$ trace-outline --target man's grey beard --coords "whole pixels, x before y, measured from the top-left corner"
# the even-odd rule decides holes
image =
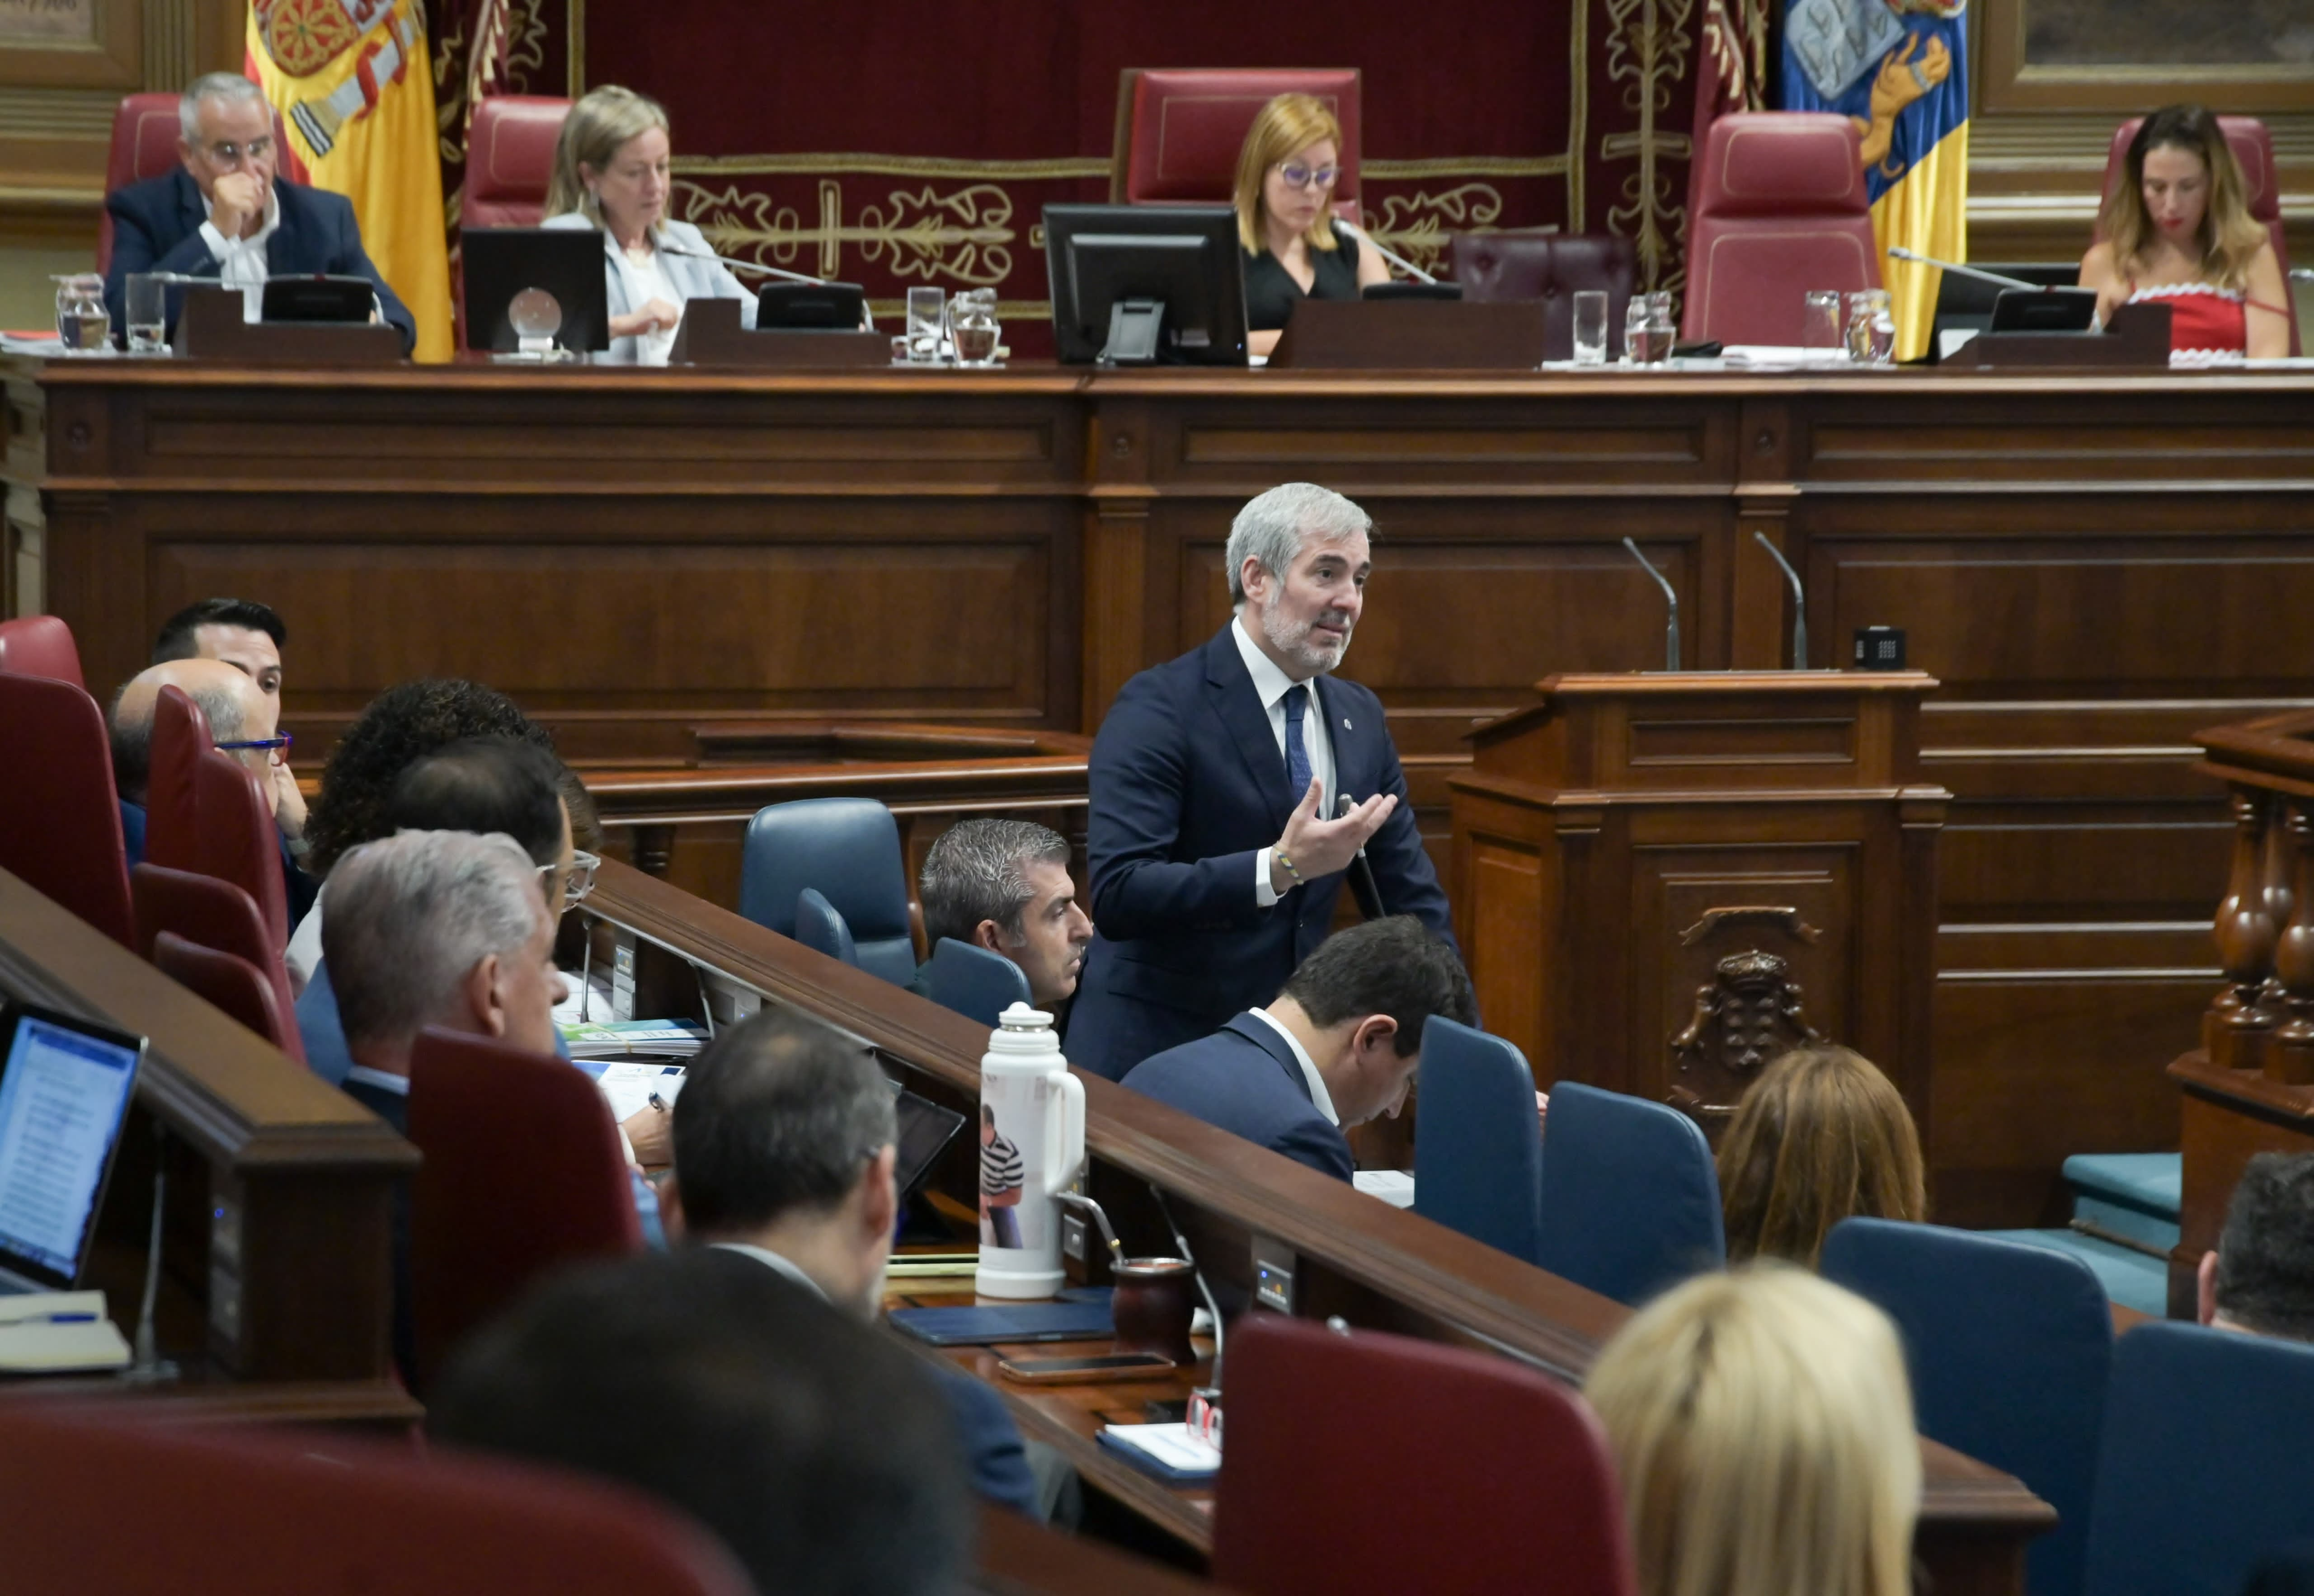
[[[1267,639],[1278,652],[1314,675],[1329,673],[1341,663],[1351,639],[1351,631],[1347,629],[1340,643],[1330,651],[1313,647],[1308,640],[1312,627],[1309,623],[1296,624],[1285,619],[1275,609],[1264,609],[1260,624]]]

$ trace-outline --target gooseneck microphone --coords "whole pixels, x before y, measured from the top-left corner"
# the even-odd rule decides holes
[[[1399,267],[1416,280],[1425,284],[1435,285],[1437,280],[1435,276],[1381,245],[1361,225],[1345,221],[1340,224],[1367,247],[1371,248],[1386,261]]]
[[[1892,246],[1886,251],[1891,258],[1930,266],[2007,287],[2037,293],[2052,291],[2052,285],[2038,284],[1968,266],[1963,263],[1947,261],[1928,256],[1901,246]]]
[[[1754,538],[1769,553],[1788,578],[1793,598],[1794,611],[1792,635],[1792,668],[1797,670],[1807,669],[1806,633],[1802,585],[1796,571],[1780,549],[1759,530],[1754,528]]]
[[[1665,671],[1676,673],[1681,669],[1681,657],[1678,601],[1672,585],[1644,554],[1630,536],[1621,539],[1622,545],[1660,586],[1667,601],[1668,613],[1665,647],[1666,657]]]
[[[671,242],[661,242],[656,246],[667,254],[711,260],[736,270],[751,271],[793,282],[813,286],[835,286],[828,280],[741,259],[726,257],[713,252],[689,249]]]
[[[1362,844],[1348,868],[1353,893],[1365,919],[1375,920],[1386,917],[1387,912],[1380,895],[1377,882],[1365,848]],[[1356,809],[1356,802],[1347,792],[1338,796],[1337,819],[1346,818]]]

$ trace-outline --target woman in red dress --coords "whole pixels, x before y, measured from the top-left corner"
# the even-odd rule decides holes
[[[2215,117],[2198,106],[2170,106],[2147,116],[2128,149],[2124,179],[2106,199],[2099,219],[2103,238],[2084,257],[2079,281],[2098,292],[2101,321],[2124,303],[2163,303],[2172,307],[2172,364],[2202,364],[2248,358],[2278,358],[2289,354],[2290,325],[2283,275],[2265,228],[2248,215],[2243,176]]]

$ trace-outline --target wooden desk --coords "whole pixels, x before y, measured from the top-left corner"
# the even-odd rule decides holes
[[[418,1151],[376,1118],[296,1063],[6,872],[0,870],[0,992],[88,1017],[151,1039],[132,1116],[102,1215],[93,1274],[116,1323],[133,1330],[140,1300],[152,1198],[154,1122],[168,1131],[169,1208],[163,1222],[164,1283],[156,1319],[162,1353],[181,1363],[183,1382],[139,1394],[191,1420],[223,1418],[408,1424],[420,1411],[392,1375],[389,1347],[391,1204],[394,1185],[415,1170]],[[4,1389],[17,1398],[127,1389],[110,1380],[13,1382]]]
[[[1814,666],[1833,664],[1862,624],[1903,627],[1912,664],[1944,683],[1923,713],[1921,779],[1955,794],[1940,850],[1930,1159],[1938,1217],[1958,1224],[2057,1222],[2064,1154],[2175,1146],[2173,1096],[2152,1062],[2188,1048],[2212,967],[2202,926],[2228,835],[2222,803],[2191,774],[2193,729],[2306,702],[2314,632],[2288,622],[2314,609],[2314,376],[2300,373],[2075,378],[1898,372],[1797,376],[1597,374],[1462,378],[1342,373],[873,373],[843,376],[472,367],[299,373],[146,361],[0,360],[6,390],[10,607],[50,607],[73,623],[99,696],[143,663],[158,623],[183,603],[228,591],[275,603],[292,626],[285,721],[308,765],[376,691],[421,675],[468,675],[513,693],[578,762],[686,761],[698,727],[775,717],[873,719],[1088,732],[1131,673],[1201,642],[1228,613],[1221,557],[1230,516],[1254,491],[1312,477],[1359,498],[1381,525],[1372,601],[1347,668],[1388,703],[1425,831],[1444,865],[1447,777],[1467,767],[1469,727],[1519,706],[1546,675],[1647,668],[1661,663],[1662,596],[1618,545],[1632,535],[1680,592],[1691,669],[1785,665],[1785,585],[1753,532],[1779,544],[1806,578]]]
[[[1600,1345],[1629,1315],[1621,1306],[1101,1079],[1081,1075],[1087,1097],[1088,1187],[1116,1221],[1128,1255],[1174,1251],[1150,1193],[1161,1190],[1225,1310],[1252,1300],[1255,1259],[1290,1278],[1290,1311],[1492,1351],[1570,1383],[1579,1381]],[[702,998],[720,1024],[771,1002],[862,1039],[921,1093],[971,1113],[986,1030],[962,1018],[612,861],[582,909],[596,920],[599,937],[630,939],[635,950],[638,1013],[699,1015]],[[1918,1547],[1941,1592],[2021,1591],[2023,1544],[2053,1521],[2051,1510],[2012,1478],[1924,1440],[1927,1486]],[[1060,1444],[1094,1485],[1198,1555],[1211,1547],[1199,1495],[1162,1486],[1090,1445],[1088,1412],[1103,1398],[1054,1398],[1000,1385],[1026,1431]],[[976,1150],[964,1146],[934,1169],[933,1184],[960,1197],[974,1190]],[[1138,1408],[1140,1397],[1117,1390],[1106,1398],[1123,1409]]]

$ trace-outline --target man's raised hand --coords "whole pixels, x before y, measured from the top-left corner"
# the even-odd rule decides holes
[[[1323,795],[1320,783],[1313,778],[1273,851],[1270,870],[1271,886],[1282,895],[1299,882],[1308,882],[1346,870],[1354,857],[1395,810],[1396,796],[1378,793],[1338,819],[1326,819],[1320,812]]]

